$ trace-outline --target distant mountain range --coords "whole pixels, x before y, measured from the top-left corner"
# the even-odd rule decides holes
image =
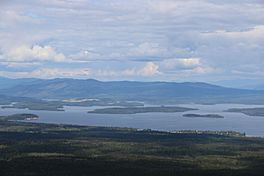
[[[104,82],[92,79],[83,80],[77,79],[50,79],[46,80],[42,79],[16,79],[0,78],[0,95],[4,96],[27,97],[41,99],[66,99],[97,98],[108,98],[120,100],[142,101],[156,103],[203,103],[207,104],[216,103],[243,103],[247,104],[251,103],[258,104],[264,104],[264,91],[229,88],[219,86],[200,82],[186,82],[182,83],[170,82],[146,82],[124,81],[116,81]]]
[[[218,81],[220,80],[213,82],[211,82],[212,84],[221,85],[225,87],[229,87],[243,89],[261,90],[264,90],[264,83],[262,79],[234,79],[232,80],[222,80]]]

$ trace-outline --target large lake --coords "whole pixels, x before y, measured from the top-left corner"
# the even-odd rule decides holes
[[[129,127],[143,129],[149,128],[150,129],[170,131],[177,130],[230,130],[244,132],[249,136],[264,136],[264,117],[254,117],[245,115],[241,113],[222,112],[225,110],[232,108],[243,108],[264,107],[264,106],[255,105],[225,104],[209,105],[187,104],[181,105],[174,105],[177,106],[195,108],[200,109],[183,113],[150,113],[117,115],[109,114],[90,114],[86,111],[104,107],[65,107],[65,111],[35,111],[24,109],[4,109],[0,108],[0,115],[9,115],[19,113],[30,113],[37,114],[40,118],[31,122],[37,122],[61,124],[65,124],[86,125],[91,126],[124,127]],[[183,117],[182,115],[187,113],[203,113],[218,114],[226,117],[222,119],[198,118],[193,118]]]

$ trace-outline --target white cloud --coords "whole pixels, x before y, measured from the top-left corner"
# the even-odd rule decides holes
[[[33,19],[27,16],[22,15],[17,12],[13,10],[1,10],[0,13],[0,26],[5,27],[11,25],[15,25],[19,23],[21,24],[24,23],[39,23],[39,21]]]
[[[152,62],[148,62],[142,69],[138,70],[138,74],[144,76],[152,76],[157,74],[159,73],[158,68],[160,67]]]
[[[216,74],[221,72],[221,70],[217,68],[211,66],[204,63],[203,63],[201,58],[175,58],[173,59],[166,59],[160,62],[161,67],[160,70],[166,75],[168,75],[168,77],[173,77],[173,75],[183,78],[190,78],[197,77],[202,75],[211,74]]]
[[[89,0],[54,0],[50,1],[42,0],[38,0],[44,5],[45,5],[53,7],[67,8],[78,7],[82,7],[84,4],[89,2]]]
[[[181,1],[167,0],[159,1],[153,0],[155,1],[148,1],[149,3],[149,8],[150,6],[151,10],[153,10],[157,12],[164,13],[173,12],[177,11],[177,10],[179,7],[181,3],[179,2]]]
[[[171,69],[178,68],[187,69],[194,68],[201,65],[202,63],[201,64],[201,59],[199,58],[176,58],[172,59],[166,59],[161,62],[162,65],[167,69]]]
[[[157,43],[153,43],[145,42],[146,43],[142,43],[135,47],[130,49],[128,53],[128,56],[135,56],[133,57],[142,56],[158,56],[165,52],[166,50],[166,49],[162,47]]]
[[[87,62],[92,61],[98,59],[100,59],[100,54],[97,53],[89,50],[83,50],[75,54],[70,55],[69,57],[72,61],[73,62]]]
[[[94,74],[97,76],[116,77],[121,77],[119,76],[130,77],[151,77],[160,74],[159,67],[159,66],[152,62],[148,62],[141,68],[129,68],[122,70],[114,70],[102,69],[95,71],[95,69],[93,74]]]
[[[38,69],[31,71],[20,71],[16,72],[4,71],[0,71],[0,76],[2,76],[14,78],[32,78],[30,77],[42,78],[46,79],[60,77],[85,77],[90,75],[91,74],[89,69],[70,69],[52,68],[40,68],[42,69]]]
[[[65,77],[69,77],[86,78],[92,77],[99,78],[118,78],[139,77],[149,77],[154,76],[161,73],[158,70],[158,66],[152,62],[148,62],[141,68],[129,68],[122,70],[101,69],[83,68],[40,68],[30,71],[11,72],[7,71],[0,71],[0,76],[15,77],[28,77],[47,78]]]
[[[28,68],[36,66],[40,66],[42,65],[38,62],[2,62],[2,63],[0,62],[1,65],[4,65],[8,67],[9,68],[25,68],[30,67]]]
[[[218,72],[220,71],[216,69],[211,67],[205,67],[199,66],[191,70],[193,73],[202,74],[213,73]]]
[[[263,39],[264,37],[264,25],[258,25],[254,27],[243,31],[229,31],[221,30],[210,33],[206,33],[204,34],[205,36],[218,37],[224,37],[236,39],[243,40],[247,39],[245,40],[251,41],[253,39]]]
[[[40,62],[43,61],[47,61],[62,62],[66,60],[65,56],[61,53],[57,53],[51,46],[44,46],[34,45],[33,47],[25,46],[27,45],[23,45],[13,48],[9,49],[4,55],[5,61],[14,62],[21,62],[36,61]]]
[[[179,63],[183,65],[183,66],[190,67],[201,65],[201,63],[200,58],[185,58],[183,59],[179,59]]]

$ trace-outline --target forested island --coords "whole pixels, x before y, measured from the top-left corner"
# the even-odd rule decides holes
[[[34,110],[38,110],[55,111],[64,111],[63,109],[63,105],[61,103],[57,102],[50,102],[44,101],[38,100],[40,101],[32,101],[34,102],[29,101],[25,101],[13,103],[10,105],[5,105],[0,107],[4,109],[10,108],[25,109]]]
[[[97,109],[90,111],[88,111],[88,113],[105,114],[131,114],[142,113],[159,112],[167,113],[180,112],[184,112],[193,110],[197,110],[197,109],[182,107],[162,106],[158,106],[160,107],[130,107],[118,108],[120,107],[108,108]]]
[[[5,116],[0,116],[0,120],[36,120],[40,117],[38,115],[32,114],[28,114],[22,113],[24,114],[17,114]]]
[[[264,108],[232,108],[225,111],[227,112],[231,112],[242,113],[249,116],[263,116],[264,118]]]
[[[196,118],[223,118],[225,117],[217,114],[183,114],[183,117]]]
[[[0,96],[0,102],[1,108],[5,109],[6,108],[11,108],[24,109],[35,110],[56,111],[64,111],[64,106],[78,106],[82,107],[101,106],[112,106],[133,107],[140,107],[144,106],[144,103],[135,101],[124,101],[126,100],[121,101],[108,98],[94,99],[84,98],[86,99],[72,99],[56,100],[52,100],[50,101],[31,98],[19,97]]]

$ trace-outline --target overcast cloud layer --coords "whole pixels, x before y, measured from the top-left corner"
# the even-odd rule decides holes
[[[0,0],[0,76],[17,77],[31,77],[50,78],[59,77],[92,78],[104,80],[140,80],[191,81],[209,81],[240,79],[251,79],[262,80],[264,73],[264,0],[120,0],[20,0]]]

